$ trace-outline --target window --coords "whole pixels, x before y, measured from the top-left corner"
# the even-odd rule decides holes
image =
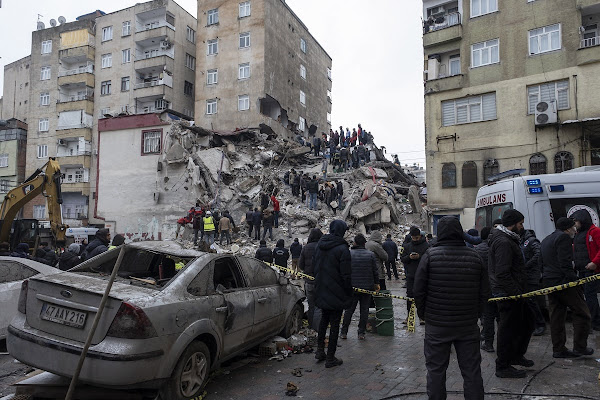
[[[488,41],[475,44],[471,45],[471,52],[472,66],[473,68],[491,64],[499,63],[499,39],[494,39]]]
[[[486,184],[490,181],[487,180],[492,176],[497,175],[499,172],[499,164],[497,160],[495,159],[489,159],[484,162],[483,169],[483,176],[484,184]]]
[[[239,64],[238,79],[248,79],[250,76],[250,65],[249,63]]]
[[[122,51],[122,62],[123,64],[131,62],[131,50],[129,49],[125,49],[123,50]]]
[[[184,94],[189,96],[193,96],[194,92],[194,86],[191,82],[185,81],[184,82]]]
[[[7,154],[0,154],[0,168],[8,167],[8,159],[9,155]]]
[[[331,123],[331,113],[327,112],[326,119],[327,117],[327,121],[330,125]]]
[[[212,40],[208,40],[207,43],[207,55],[216,55],[218,52],[218,39],[214,39]]]
[[[39,120],[39,132],[47,132],[49,129],[49,119],[47,118],[42,118],[40,119]]]
[[[326,91],[327,98],[329,102],[332,102],[332,92],[329,90]]]
[[[113,36],[112,31],[112,26],[110,26],[102,28],[102,42],[110,40],[112,40]]]
[[[300,40],[300,48],[303,53],[306,53],[306,42],[302,37]]]
[[[207,25],[213,25],[218,23],[219,22],[219,18],[218,9],[212,9],[207,12]]]
[[[52,52],[52,41],[50,40],[46,40],[48,41],[42,41],[41,46],[41,54],[48,54]]]
[[[467,123],[492,120],[496,119],[496,97],[495,92],[483,95],[445,101],[442,102],[442,120],[443,126],[448,126]]]
[[[195,70],[195,65],[196,61],[195,57],[191,56],[190,54],[186,53],[185,59],[185,63],[186,67],[192,70]]]
[[[122,77],[121,80],[121,91],[129,91],[130,89],[130,77],[128,76],[126,77]]]
[[[42,92],[44,93],[40,93],[40,104],[41,106],[45,106],[49,105],[50,99],[49,92]]]
[[[124,21],[122,25],[122,36],[127,36],[131,35],[131,22],[129,21]]]
[[[306,127],[306,122],[304,118],[300,116],[299,119],[298,129],[302,132],[304,132]]]
[[[160,153],[161,147],[161,141],[162,131],[142,131],[143,139],[143,154],[156,154]]]
[[[110,52],[109,54],[105,54],[101,56],[101,68],[108,68],[112,66],[112,55]]]
[[[40,80],[49,80],[51,77],[51,67],[49,66],[43,66],[45,67],[41,67],[41,71]]]
[[[218,71],[217,69],[207,70],[207,85],[213,85],[218,83]]]
[[[195,30],[194,30],[188,26],[187,27],[186,34],[186,38],[189,42],[194,43],[196,42],[196,36],[195,38],[196,33]]]
[[[573,163],[574,159],[573,155],[569,152],[565,151],[561,151],[556,154],[554,159],[555,165],[555,173],[560,173],[569,170],[573,169]]]
[[[101,95],[107,95],[111,94],[111,81],[109,80],[110,81],[105,81],[101,82]]]
[[[239,38],[239,47],[241,48],[245,48],[250,47],[250,33],[248,32],[244,32],[246,33],[240,33]]]
[[[238,111],[244,111],[249,110],[250,106],[249,99],[249,95],[239,95],[238,98]]]
[[[110,108],[108,107],[106,108],[104,108],[100,110],[100,118],[103,118],[105,115],[110,114]]]
[[[217,113],[217,100],[215,99],[211,99],[206,101],[206,114],[208,115],[212,115]]]
[[[251,6],[250,1],[244,1],[246,2],[241,2],[239,5],[239,18],[242,18],[247,17],[251,15]]]
[[[553,25],[540,28],[529,31],[529,54],[533,55],[561,49],[561,33],[560,24]]]
[[[302,91],[300,91],[300,103],[303,105],[305,105],[306,101],[306,97],[304,92]]]
[[[300,74],[301,78],[302,78],[306,80],[306,69],[304,65],[300,65]]]
[[[33,208],[33,218],[36,219],[44,219],[45,217],[45,205],[34,205]]]
[[[477,187],[477,166],[475,162],[471,161],[468,161],[463,164],[462,171],[462,187]]]
[[[327,68],[327,76],[329,80],[332,80],[332,72],[331,68]]]
[[[498,11],[498,7],[497,0],[471,0],[471,18],[487,14]]]
[[[48,146],[46,145],[38,145],[37,148],[37,158],[44,158],[48,157]]]
[[[5,193],[7,193],[9,190],[9,181],[4,179],[0,180],[0,192]]]
[[[530,171],[530,175],[538,175],[547,173],[547,160],[545,156],[541,153],[537,153],[532,156],[529,161]]]
[[[450,76],[453,76],[461,74],[461,70],[460,55],[451,55],[449,61],[449,70]]]
[[[453,188],[457,186],[456,181],[456,168],[454,163],[444,163],[442,167],[442,188]]]
[[[568,109],[570,107],[569,100],[569,80],[564,80],[562,81],[553,82],[527,87],[528,101],[528,114],[534,114],[537,103],[542,101],[549,102],[556,101],[558,110]]]

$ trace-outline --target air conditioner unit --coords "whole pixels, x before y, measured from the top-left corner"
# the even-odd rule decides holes
[[[535,111],[535,125],[538,126],[544,125],[553,124],[557,123],[558,118],[557,114],[557,110],[556,101],[541,101],[536,104]]]
[[[171,43],[167,40],[163,40],[162,42],[161,40],[160,47],[162,49],[169,49],[171,47]]]
[[[65,146],[63,145],[67,145],[67,144],[66,140],[62,139],[58,139],[58,145]]]

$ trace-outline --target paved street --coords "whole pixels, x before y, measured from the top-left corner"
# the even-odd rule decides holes
[[[345,362],[340,368],[324,369],[324,363],[316,364],[313,354],[293,355],[280,362],[263,359],[256,363],[246,359],[238,360],[218,371],[207,387],[208,399],[285,399],[285,388],[288,381],[299,385],[298,397],[306,399],[341,399],[345,400],[397,398],[402,399],[426,399],[426,372],[423,356],[423,343],[424,327],[417,325],[417,332],[411,335],[405,331],[401,321],[406,317],[405,304],[395,299],[395,337],[385,337],[367,334],[367,340],[359,342],[356,336],[355,320],[351,326],[348,340],[341,340],[338,354]],[[600,355],[576,360],[558,360],[552,358],[550,338],[549,333],[541,337],[533,337],[527,356],[536,362],[535,367],[529,369],[527,379],[500,380],[494,376],[494,354],[482,352],[482,366],[485,388],[489,398],[510,399],[520,399],[519,395],[499,395],[499,393],[520,393],[527,384],[525,393],[540,395],[545,394],[563,394],[563,398],[578,399],[577,395],[600,399],[600,387],[598,379],[600,363],[595,360]],[[8,385],[20,377],[26,369],[23,365],[15,364],[9,356],[0,356],[0,395],[5,395],[14,391]],[[448,390],[456,392],[449,396],[450,399],[461,399],[462,381],[455,357],[451,357],[447,383]],[[403,295],[402,281],[393,281],[391,285],[392,293]],[[596,349],[600,348],[600,334],[594,332],[588,344]],[[302,367],[303,377],[292,376],[292,370]],[[524,396],[523,399],[549,399],[553,397]],[[537,372],[547,366],[547,368],[534,377]],[[14,371],[14,375],[3,376]]]

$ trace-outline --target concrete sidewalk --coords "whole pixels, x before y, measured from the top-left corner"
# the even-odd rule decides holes
[[[424,326],[418,326],[413,334],[407,333],[402,322],[406,317],[406,307],[404,301],[394,300],[395,324],[395,337],[386,337],[368,334],[366,341],[358,341],[356,331],[358,309],[354,316],[347,340],[340,340],[337,355],[345,361],[342,366],[326,370],[323,363],[316,364],[313,354],[293,355],[280,362],[263,360],[259,363],[245,365],[228,373],[216,376],[207,387],[208,399],[285,399],[285,387],[289,381],[299,386],[297,397],[307,399],[334,399],[347,400],[380,399],[426,399],[426,371],[423,353]],[[598,377],[600,366],[600,332],[591,333],[588,346],[597,349],[594,356],[573,360],[553,359],[549,332],[540,337],[533,337],[526,356],[536,362],[535,366],[529,369],[525,379],[499,379],[495,377],[495,354],[482,352],[482,372],[487,398],[510,399],[519,399],[521,391],[539,396],[522,396],[523,399],[550,399],[553,397],[538,397],[543,394],[550,395],[563,394],[562,398],[575,399],[581,398],[600,399],[600,387]],[[447,391],[461,392],[463,383],[455,356],[452,355],[448,370]],[[388,288],[394,294],[405,295],[404,281],[388,281]],[[298,377],[291,375],[294,368],[302,368],[304,376]],[[449,394],[448,399],[463,399],[462,393]],[[573,329],[568,324],[569,347]]]

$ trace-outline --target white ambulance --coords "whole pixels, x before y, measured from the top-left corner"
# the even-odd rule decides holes
[[[475,226],[479,231],[486,226],[492,226],[494,219],[500,219],[504,211],[511,208],[520,211],[525,217],[525,228],[534,230],[540,241],[555,230],[555,225],[554,221],[561,217],[569,217],[576,211],[580,209],[586,209],[591,215],[594,225],[600,226],[600,166],[587,166],[555,174],[514,177],[494,182],[480,188],[476,200],[476,215]]]

